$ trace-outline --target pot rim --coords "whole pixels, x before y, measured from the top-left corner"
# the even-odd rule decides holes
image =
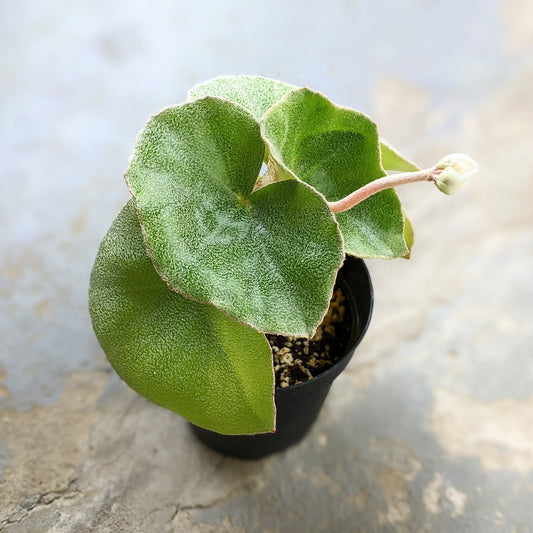
[[[340,270],[345,266],[347,261],[356,261],[364,276],[365,284],[367,285],[368,295],[367,317],[363,324],[358,324],[358,335],[354,342],[348,346],[342,358],[329,368],[311,379],[285,388],[279,387],[275,387],[275,395],[289,393],[312,383],[317,384],[323,380],[327,380],[330,374],[337,371],[337,367],[343,364],[344,361],[352,357],[353,353],[364,337],[369,327],[373,311],[374,297],[374,293],[370,275],[367,266],[362,258],[347,255],[337,275],[342,274]],[[357,300],[348,281],[344,279],[344,283],[350,292],[357,306]]]

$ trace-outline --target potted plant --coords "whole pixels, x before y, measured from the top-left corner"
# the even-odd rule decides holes
[[[464,185],[477,165],[467,157],[456,153],[423,171],[378,136],[376,125],[361,112],[337,106],[320,93],[261,77],[228,75],[193,87],[186,104],[170,107],[151,117],[138,135],[125,176],[132,198],[123,208],[101,243],[90,278],[89,305],[93,326],[103,350],[120,377],[140,395],[187,418],[204,441],[225,453],[256,458],[299,441],[316,416],[333,378],[345,367],[370,320],[372,298],[370,280],[361,258],[409,257],[413,239],[413,230],[392,187],[416,181],[430,181],[448,195]],[[279,417],[296,404],[296,421]],[[298,367],[300,378],[290,377],[287,367]],[[314,341],[325,354],[308,350]],[[337,338],[337,356],[328,353]]]

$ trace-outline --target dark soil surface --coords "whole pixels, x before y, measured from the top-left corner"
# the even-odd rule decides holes
[[[345,298],[340,288],[336,287],[333,294],[328,311],[324,320],[313,337],[309,339],[276,335],[266,335],[273,352],[276,386],[283,388],[301,383],[318,375],[329,368],[345,355],[350,332],[349,323],[350,325],[349,308],[345,304]]]

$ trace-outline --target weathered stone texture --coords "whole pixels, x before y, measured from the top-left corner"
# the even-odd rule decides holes
[[[276,1],[259,12],[248,3],[71,3],[60,0],[49,7],[36,1],[3,3],[0,9],[1,71],[0,128],[0,334],[0,531],[7,533],[162,532],[436,532],[469,531],[530,533],[533,529],[533,303],[533,134],[533,75],[532,4],[517,0],[434,3],[320,2],[303,10],[298,3]],[[110,369],[91,330],[87,307],[88,276],[100,240],[128,195],[121,177],[135,136],[148,114],[183,100],[189,85],[218,74],[256,72],[321,89],[340,103],[363,109],[382,123],[381,134],[422,164],[430,164],[449,151],[466,151],[478,161],[481,171],[469,187],[450,199],[421,184],[399,191],[417,233],[411,261],[369,261],[377,297],[372,326],[351,365],[335,384],[320,419],[305,442],[283,454],[252,463],[218,456],[195,441],[184,420],[147,402],[125,387]]]

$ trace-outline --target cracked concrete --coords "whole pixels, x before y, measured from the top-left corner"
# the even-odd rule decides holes
[[[470,396],[454,394],[438,388],[435,392],[435,401],[432,414],[433,429],[448,456],[467,456],[480,458],[485,469],[504,470],[514,470],[526,474],[533,470],[533,397],[522,400],[508,399],[491,402],[483,402]]]
[[[0,6],[1,39],[6,51],[1,58],[0,217],[0,532],[90,533],[333,532],[359,533],[476,531],[530,533],[533,529],[533,366],[532,359],[533,266],[532,171],[533,73],[532,4],[516,0],[407,4],[335,1],[301,10],[297,3],[273,1],[266,15],[239,0],[209,4],[209,21],[201,4],[150,6],[143,2],[74,4],[59,0],[52,7],[33,1]],[[361,109],[379,121],[380,133],[421,164],[430,164],[445,153],[461,150],[476,158],[482,170],[469,187],[451,199],[418,185],[398,191],[415,228],[416,242],[411,261],[368,261],[375,288],[375,311],[370,330],[349,367],[335,383],[317,423],[304,442],[286,452],[260,461],[240,461],[220,456],[197,442],[183,419],[148,402],[125,387],[110,368],[93,335],[87,311],[87,282],[99,241],[128,195],[122,180],[134,137],[150,113],[183,100],[190,85],[222,73],[261,73],[321,90],[339,103]],[[256,36],[267,17],[278,22],[269,26],[268,46]],[[436,34],[423,42],[413,38],[421,24]],[[442,20],[452,19],[444,39],[438,39]],[[323,33],[325,9],[333,30]]]

